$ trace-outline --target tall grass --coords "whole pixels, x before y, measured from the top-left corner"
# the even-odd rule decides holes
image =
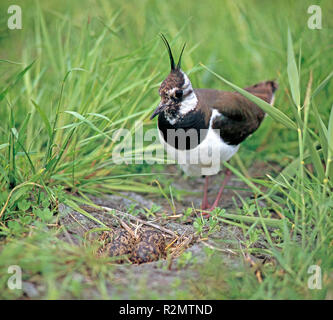
[[[2,117],[10,121],[3,123],[2,149],[7,145],[8,151],[3,157],[2,169],[3,175],[1,180],[4,191],[2,201],[6,196],[6,185],[12,188],[26,181],[40,182],[48,192],[52,192],[51,186],[60,184],[73,191],[94,193],[98,185],[97,190],[107,192],[111,190],[145,190],[153,193],[155,189],[136,181],[121,179],[121,175],[129,170],[113,165],[110,159],[116,142],[112,135],[115,129],[130,128],[133,120],[144,120],[152,109],[151,102],[147,102],[156,83],[157,71],[147,72],[151,56],[156,48],[157,42],[145,44],[133,52],[117,54],[117,50],[111,51],[111,55],[106,54],[105,43],[115,41],[115,31],[111,32],[119,14],[116,11],[107,24],[97,18],[85,22],[80,30],[76,30],[71,21],[63,16],[58,20],[59,26],[54,31],[46,22],[46,18],[37,1],[36,8],[37,13],[32,27],[35,31],[34,36],[44,44],[35,58],[35,64],[29,62],[29,66],[13,75],[13,79],[0,95],[3,103]],[[29,48],[23,52],[26,60],[34,59],[29,54]],[[22,92],[17,88],[18,83],[24,86]],[[33,43],[27,44],[33,54]],[[111,179],[112,183],[106,184],[100,182]],[[6,139],[5,135],[6,131],[11,132]],[[9,171],[5,166],[9,163]]]
[[[299,71],[296,64],[290,30],[288,30],[287,69],[294,117],[294,121],[281,112],[278,107],[273,107],[242,89],[205,67],[210,72],[239,92],[257,104],[277,121],[290,130],[297,130],[298,136],[299,156],[275,178],[269,176],[271,183],[267,183],[267,180],[256,180],[257,184],[271,188],[270,193],[263,192],[243,175],[229,164],[225,165],[230,169],[252,188],[259,200],[265,199],[285,222],[280,227],[283,232],[282,241],[274,242],[267,227],[271,225],[270,221],[264,221],[258,207],[259,218],[253,218],[253,223],[259,222],[263,227],[266,236],[268,252],[280,263],[295,282],[306,291],[308,272],[308,268],[311,263],[319,265],[323,264],[328,275],[332,270],[329,266],[332,261],[332,257],[329,247],[333,236],[332,207],[333,176],[330,165],[333,142],[332,130],[333,124],[333,105],[332,105],[328,124],[325,125],[315,106],[314,93],[319,93],[331,77],[332,73],[312,91],[313,74],[311,70],[308,75],[308,82],[301,104]],[[310,112],[314,118],[316,126],[310,128],[308,124]],[[232,217],[226,214],[225,216],[232,220],[245,221],[247,217]],[[283,198],[275,198],[278,193]],[[294,261],[296,254],[298,261]]]

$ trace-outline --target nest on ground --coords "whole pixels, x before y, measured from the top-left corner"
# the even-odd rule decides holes
[[[114,228],[110,231],[105,231],[98,240],[101,244],[97,254],[101,255],[114,257],[115,263],[119,263],[130,262],[134,264],[138,264],[151,262],[168,257],[168,258],[172,259],[177,257],[195,241],[195,237],[194,234],[184,234],[180,236],[169,230],[157,225],[153,228],[151,223],[146,222],[148,226],[142,223],[139,225],[134,225],[133,223],[129,222],[133,227],[133,229],[118,217],[121,227]],[[138,218],[133,217],[135,221]]]

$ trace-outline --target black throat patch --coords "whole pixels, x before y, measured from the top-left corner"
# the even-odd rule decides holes
[[[164,140],[170,145],[179,150],[189,150],[194,148],[204,140],[206,136],[208,131],[209,123],[210,122],[206,123],[204,114],[201,111],[193,110],[177,120],[175,124],[171,124],[166,118],[164,112],[159,115],[158,120],[158,129],[162,132]]]

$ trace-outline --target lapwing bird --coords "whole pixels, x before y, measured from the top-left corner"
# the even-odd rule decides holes
[[[161,35],[163,41],[167,49],[170,61],[171,71],[159,88],[160,103],[151,116],[151,120],[158,115],[158,127],[160,140],[169,155],[176,160],[185,173],[190,176],[205,176],[204,192],[201,209],[210,211],[217,207],[221,198],[223,191],[231,176],[231,171],[227,171],[215,201],[210,207],[208,204],[207,196],[209,180],[208,176],[217,174],[221,169],[221,165],[224,161],[228,161],[238,150],[241,143],[250,135],[257,130],[265,116],[265,111],[239,93],[208,89],[194,89],[189,78],[181,69],[181,59],[185,46],[183,46],[177,65],[175,63],[170,46],[165,37]],[[268,103],[273,104],[274,94],[278,87],[276,81],[264,81],[244,89]]]

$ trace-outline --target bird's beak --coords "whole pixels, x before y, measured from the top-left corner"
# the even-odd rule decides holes
[[[155,110],[151,116],[150,119],[151,120],[166,109],[167,105],[162,103],[160,103],[158,107]]]

